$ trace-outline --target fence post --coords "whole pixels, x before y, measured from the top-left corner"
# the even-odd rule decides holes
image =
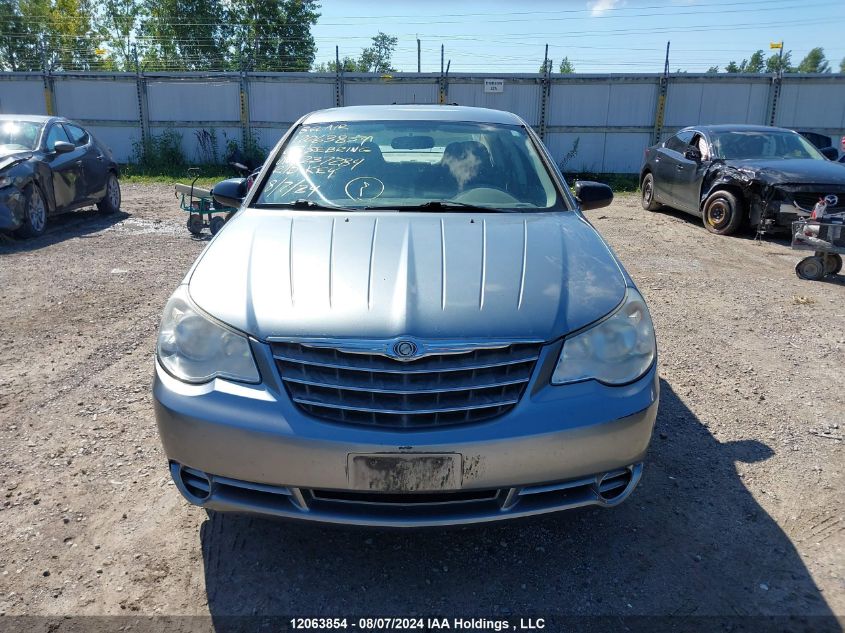
[[[134,44],[132,49],[135,66],[136,78],[136,92],[138,103],[139,129],[141,138],[139,159],[144,160],[150,135],[149,122],[148,105],[146,79],[141,72],[136,46]]]
[[[539,133],[541,140],[545,143],[546,139],[547,123],[547,113],[550,90],[550,74],[551,62],[548,58],[548,45],[546,43],[543,67],[543,74],[541,80],[541,89],[539,127]]]
[[[666,52],[663,75],[660,77],[658,85],[658,95],[655,112],[655,118],[652,144],[659,143],[664,123],[665,109],[668,91],[669,75],[669,58],[670,42],[667,42]]]
[[[249,106],[249,88],[248,71],[243,70],[240,72],[239,83],[240,116],[242,143],[242,148],[246,148],[251,139],[251,124]]]
[[[444,63],[445,53],[444,45],[441,45],[441,71],[439,81],[439,94],[438,103],[442,105],[446,103],[445,73]]]
[[[40,43],[42,62],[42,74],[46,112],[48,116],[55,116],[57,111],[54,87],[54,80],[46,58],[46,51],[42,40]]]
[[[344,105],[344,95],[343,70],[340,63],[339,52],[339,47],[336,45],[336,66],[335,89],[335,103],[336,107],[340,107]]]
[[[776,73],[770,85],[769,96],[769,118],[768,125],[773,126],[775,125],[779,100],[782,84],[782,78],[780,73]]]

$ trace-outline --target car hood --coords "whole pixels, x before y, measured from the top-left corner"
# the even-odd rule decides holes
[[[840,184],[845,185],[845,170],[843,164],[827,160],[793,159],[756,160],[755,159],[726,161],[730,165],[770,184],[803,183],[817,183]]]
[[[6,169],[19,162],[27,160],[34,154],[30,151],[23,151],[15,150],[13,151],[5,150],[0,146],[0,171]]]
[[[388,338],[406,335],[427,339],[493,339],[550,340],[583,327],[611,312],[625,298],[626,278],[611,251],[591,225],[575,212],[531,214],[479,214],[291,212],[249,209],[235,216],[208,246],[189,278],[189,293],[199,307],[220,320],[260,339],[275,337]]]

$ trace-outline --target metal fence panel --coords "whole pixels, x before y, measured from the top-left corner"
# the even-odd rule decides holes
[[[434,81],[416,83],[412,82],[387,82],[376,77],[375,80],[352,79],[347,81],[344,86],[344,105],[373,105],[397,103],[404,104],[416,103],[427,104],[438,103],[438,87]]]
[[[306,113],[319,109],[333,107],[335,103],[335,82],[304,82],[263,81],[259,79],[252,79],[249,83],[249,95],[250,117],[254,125],[259,122],[274,123],[280,128],[285,128]]]
[[[824,133],[841,133],[845,126],[845,78],[835,81],[821,81],[810,79],[784,77],[775,124],[783,127],[809,129],[815,128]]]
[[[449,81],[447,102],[461,105],[488,108],[513,112],[521,117],[531,126],[536,126],[539,122],[540,98],[540,86],[537,80],[517,82],[513,80],[504,79],[504,87],[502,93],[485,92],[483,79],[475,81],[462,81],[459,77]]]
[[[226,79],[222,80],[212,80],[158,81],[148,81],[149,116],[151,121],[190,121],[195,122],[240,121],[240,94],[238,82]]]
[[[137,126],[132,127],[109,125],[96,125],[87,124],[86,127],[93,133],[96,138],[110,148],[115,158],[119,162],[130,162],[137,158],[135,149],[140,139],[140,130]]]
[[[695,81],[670,82],[668,90],[665,122],[667,126],[681,127],[697,124],[732,123],[766,124],[767,119],[770,84],[764,80],[720,83],[716,81],[703,79]]]
[[[564,173],[634,173],[640,169],[644,149],[651,144],[650,132],[631,132],[619,133],[597,132],[554,132],[549,134],[547,145],[553,156],[559,162],[574,148],[577,140],[577,152],[563,167]]]
[[[89,119],[138,121],[139,105],[135,79],[105,81],[94,79],[56,79],[55,84],[56,101],[58,110],[63,116],[73,119]]]
[[[610,85],[609,98],[607,109],[606,125],[614,126],[644,126],[649,127],[653,126],[656,100],[658,91],[657,82],[650,83],[615,83]]]
[[[559,162],[578,140],[577,155],[569,161],[568,171],[633,172],[638,169],[644,147],[650,144],[656,131],[664,138],[683,126],[700,123],[768,123],[774,107],[776,124],[836,136],[845,134],[845,75],[786,75],[778,91],[771,75],[670,75],[663,122],[658,115],[660,75],[551,75],[548,99],[544,100],[544,78],[533,74],[450,75],[401,73],[388,77],[358,74],[335,75],[300,73],[215,74],[185,73],[155,73],[139,77],[125,73],[61,73],[43,76],[39,73],[0,73],[0,113],[47,114],[48,103],[55,104],[56,113],[86,123],[111,148],[120,162],[134,159],[133,149],[145,127],[153,136],[173,128],[182,135],[181,144],[187,160],[201,160],[197,132],[204,129],[216,139],[218,158],[224,158],[227,140],[242,144],[244,131],[250,133],[266,149],[273,147],[291,123],[307,112],[336,105],[339,98],[344,105],[407,103],[438,103],[444,86],[446,102],[514,111],[531,125],[546,130],[546,142]],[[485,92],[484,80],[495,78],[503,81],[503,92]],[[146,95],[147,118],[142,122],[141,103]],[[248,100],[248,110],[242,111],[242,97]],[[545,104],[545,122],[540,118]]]
[[[592,172],[597,173],[601,172],[604,161],[605,139],[606,134],[602,132],[564,133],[552,132],[547,137],[546,144],[550,152],[558,163],[569,153],[577,149],[577,153],[567,161],[562,168],[566,173],[577,172]]]
[[[47,114],[43,80],[37,79],[12,79],[0,81],[0,114],[26,114],[43,115]]]

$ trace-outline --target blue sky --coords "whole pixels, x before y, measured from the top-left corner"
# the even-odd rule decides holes
[[[670,68],[702,73],[713,64],[722,68],[732,59],[738,62],[759,48],[769,54],[769,42],[783,40],[795,64],[813,47],[822,46],[834,72],[845,55],[845,0],[616,0],[471,0],[379,1],[371,0],[322,0],[321,17],[313,32],[318,46],[317,63],[334,59],[334,45],[340,46],[340,55],[357,56],[379,30],[400,38],[393,62],[399,71],[416,71],[416,37],[422,39],[422,71],[440,72],[440,44],[444,44],[453,72],[536,72],[541,64],[546,42],[556,67],[561,57],[568,56],[578,72],[605,73],[632,72],[662,72],[666,42],[671,39]]]

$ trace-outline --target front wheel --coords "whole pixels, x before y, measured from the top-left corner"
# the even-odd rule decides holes
[[[108,177],[106,188],[106,194],[102,200],[97,204],[98,210],[102,213],[107,214],[111,214],[115,213],[119,210],[121,202],[121,194],[119,182],[115,173],[110,173]]]
[[[654,179],[652,173],[647,173],[643,179],[641,186],[641,204],[644,209],[652,212],[660,209],[661,205],[655,200],[654,193]]]
[[[702,216],[704,226],[709,232],[719,235],[730,235],[737,232],[742,224],[743,218],[743,209],[741,203],[734,194],[728,191],[716,191],[708,197],[704,204]]]
[[[43,197],[37,185],[33,184],[28,187],[26,195],[26,209],[21,227],[15,232],[19,237],[28,238],[37,237],[43,234],[46,228],[47,218],[47,208]]]

